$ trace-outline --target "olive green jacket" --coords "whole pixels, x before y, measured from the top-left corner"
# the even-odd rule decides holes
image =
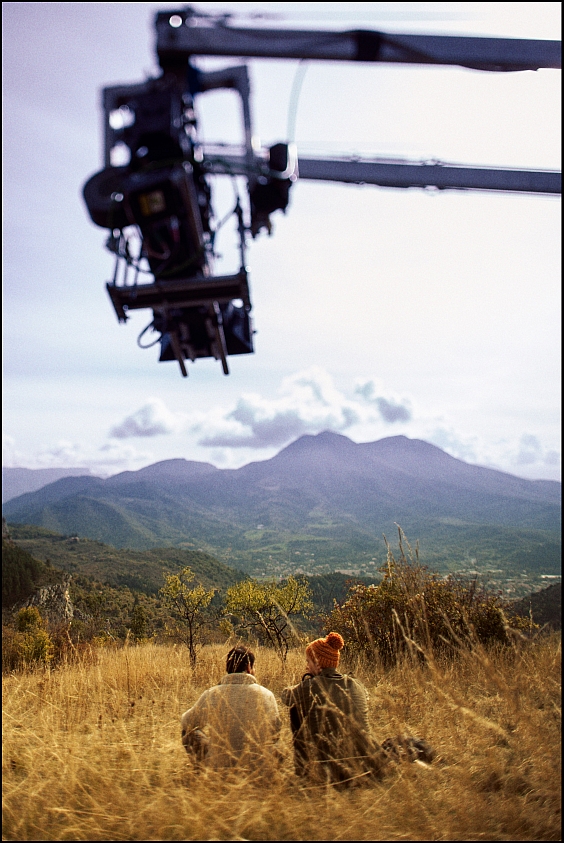
[[[382,751],[371,735],[368,713],[368,695],[363,685],[353,677],[341,674],[333,668],[325,668],[316,676],[306,675],[300,684],[285,689],[281,695],[282,702],[290,708],[290,717],[293,734],[296,772],[300,774],[335,782],[348,780],[371,773],[379,773],[382,765]]]

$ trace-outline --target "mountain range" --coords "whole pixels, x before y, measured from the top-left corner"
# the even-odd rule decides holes
[[[468,464],[423,441],[399,436],[358,444],[339,434],[328,432],[301,437],[270,460],[251,463],[238,469],[219,469],[208,463],[172,459],[103,479],[91,476],[66,477],[5,502],[3,509],[7,522],[38,525],[62,534],[74,534],[121,547],[143,550],[163,546],[202,549],[234,567],[254,573],[286,573],[300,569],[308,573],[355,569],[358,573],[384,561],[386,552],[382,534],[395,543],[398,524],[412,544],[419,541],[423,562],[433,568],[448,569],[483,562],[498,568],[518,567],[550,573],[560,572],[561,484],[553,481],[531,481],[492,469]]]

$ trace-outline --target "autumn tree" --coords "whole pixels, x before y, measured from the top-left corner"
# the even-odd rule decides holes
[[[190,585],[195,580],[195,575],[189,567],[185,567],[179,574],[164,575],[166,584],[160,589],[159,593],[171,612],[182,624],[186,632],[186,640],[192,666],[196,664],[198,647],[201,631],[208,621],[205,611],[208,607],[217,589],[206,590],[202,584]]]
[[[290,576],[284,583],[268,582],[260,583],[252,579],[242,581],[227,589],[225,604],[225,612],[236,619],[238,628],[254,632],[258,638],[271,645],[285,661],[292,638],[296,638],[296,631],[290,617],[308,614],[312,609],[311,591],[306,581]]]

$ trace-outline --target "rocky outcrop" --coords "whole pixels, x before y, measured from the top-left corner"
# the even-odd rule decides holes
[[[21,608],[34,606],[38,608],[42,616],[53,622],[68,621],[72,620],[75,614],[73,606],[69,595],[70,576],[64,575],[60,583],[43,586],[39,588],[22,604]]]

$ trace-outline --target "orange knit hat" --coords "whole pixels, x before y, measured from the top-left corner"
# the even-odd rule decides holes
[[[321,668],[330,667],[335,668],[339,665],[340,651],[344,646],[344,641],[341,635],[335,632],[331,632],[324,638],[320,638],[310,643],[306,648],[306,655],[316,662]]]

